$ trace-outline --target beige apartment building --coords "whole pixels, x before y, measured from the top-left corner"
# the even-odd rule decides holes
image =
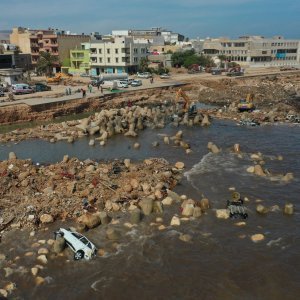
[[[56,71],[60,71],[60,66],[64,64],[64,63],[68,64],[70,50],[75,48],[76,46],[80,47],[82,42],[90,42],[90,37],[86,35],[65,34],[65,31],[58,31],[53,29],[43,30],[29,29],[20,27],[14,28],[10,36],[10,43],[17,45],[22,52],[23,53],[31,54],[32,58],[32,64],[34,68],[40,56],[40,52],[47,52],[54,56],[57,56],[57,63],[55,67]]]
[[[91,42],[90,51],[90,55],[91,75],[99,75],[102,73],[132,73],[137,71],[140,62],[142,58],[146,58],[148,54],[148,49],[149,45],[147,40],[141,39],[135,39],[132,37],[111,37],[107,39],[95,41]]]
[[[32,63],[34,67],[39,59],[40,52],[48,52],[55,56],[59,56],[58,49],[58,45],[57,36],[53,30],[32,30],[20,27],[14,28],[10,36],[10,42],[18,46],[22,53],[31,54],[32,58]],[[56,67],[59,67],[59,63],[57,63]]]
[[[208,39],[204,40],[202,53],[206,55],[215,56],[224,55],[229,61],[233,61],[245,66],[254,67],[289,66],[300,66],[300,41],[289,39],[287,40],[280,36],[271,38],[266,38],[258,36],[246,36],[235,39],[222,38],[214,39]]]

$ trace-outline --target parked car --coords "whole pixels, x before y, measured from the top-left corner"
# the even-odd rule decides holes
[[[36,92],[34,90],[34,89],[27,84],[13,84],[12,87],[12,93],[16,95],[21,94],[28,94]]]
[[[50,91],[51,89],[51,87],[50,86],[43,83],[35,83],[35,85],[31,87],[35,90],[33,91],[37,92]]]
[[[152,77],[151,73],[148,72],[140,73],[138,71],[137,76],[139,78],[148,78]]]
[[[60,236],[64,238],[66,242],[66,243],[74,253],[74,259],[76,260],[80,260],[84,258],[87,260],[91,259],[96,253],[97,250],[94,244],[90,241],[84,236],[79,233],[72,231],[69,229],[60,228],[59,230],[55,232],[55,237]]]
[[[133,82],[132,80],[131,86],[133,87],[142,86],[142,81],[140,80],[134,80]]]
[[[231,71],[233,72],[229,72],[228,71],[227,76],[231,77],[238,76],[243,76],[244,74],[244,72],[242,71]]]
[[[162,79],[169,79],[171,76],[169,74],[165,73],[163,74],[161,74],[160,77]]]
[[[4,92],[9,92],[9,88],[7,84],[0,84],[0,90],[2,90]]]
[[[131,85],[131,83],[135,80],[131,78],[127,78],[129,79],[123,79],[119,81],[125,82],[129,85]]]
[[[82,73],[81,72],[80,77],[89,77],[91,76],[87,73]]]
[[[117,83],[117,87],[120,88],[128,88],[128,84],[127,81],[123,80],[125,81],[121,80],[123,81],[118,81]]]
[[[91,81],[90,84],[95,87],[96,87],[104,82],[98,79],[95,79]]]
[[[212,68],[211,70],[211,74],[214,75],[221,75],[222,74],[222,70],[218,68]]]

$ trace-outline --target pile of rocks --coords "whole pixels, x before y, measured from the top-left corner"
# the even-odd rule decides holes
[[[53,143],[62,140],[72,143],[77,139],[84,136],[91,136],[89,144],[93,147],[97,141],[103,146],[109,138],[117,134],[122,134],[131,137],[136,137],[139,131],[147,127],[154,128],[163,128],[167,123],[172,122],[174,126],[185,125],[190,126],[197,125],[208,126],[210,123],[208,115],[204,115],[198,112],[191,118],[187,112],[183,111],[181,107],[173,105],[169,106],[162,105],[153,107],[146,107],[136,106],[117,109],[107,109],[93,115],[85,119],[63,122],[59,124],[52,124],[31,129],[21,129],[13,131],[9,133],[0,135],[0,142],[14,141],[18,141],[30,138],[36,138],[45,139]]]
[[[126,211],[140,202],[143,198],[148,197],[161,202],[164,196],[164,188],[172,189],[181,178],[184,165],[180,163],[173,167],[166,161],[162,159],[146,159],[143,163],[132,164],[129,159],[107,163],[100,163],[90,160],[81,161],[76,158],[70,158],[66,155],[60,163],[45,166],[41,165],[35,165],[29,160],[20,160],[16,158],[15,154],[11,153],[8,160],[0,162],[0,185],[4,188],[0,189],[1,218],[0,229],[7,228],[34,227],[52,222],[56,219],[77,218],[84,214],[83,199],[88,202],[88,208],[92,211]]]

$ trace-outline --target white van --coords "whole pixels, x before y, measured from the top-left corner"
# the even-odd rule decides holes
[[[27,84],[13,84],[12,87],[12,93],[16,95],[21,94],[27,94],[34,93],[34,89]]]

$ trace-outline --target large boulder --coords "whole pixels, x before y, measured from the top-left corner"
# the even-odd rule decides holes
[[[57,236],[56,239],[53,244],[52,248],[54,253],[58,254],[62,252],[64,249],[66,245],[65,240],[63,237]]]
[[[266,176],[266,175],[261,166],[261,165],[258,164],[254,166],[254,174],[258,175],[259,176]]]
[[[217,209],[216,212],[216,217],[220,219],[228,219],[230,215],[229,216],[229,211],[226,209]]]
[[[181,170],[184,169],[185,165],[183,162],[176,162],[175,166],[176,168]]]
[[[141,210],[138,208],[136,208],[132,210],[130,214],[130,222],[133,224],[138,224],[141,220]]]
[[[294,212],[294,207],[292,203],[287,203],[286,205],[285,203],[284,209],[284,213],[287,214],[292,215]]]
[[[143,199],[139,202],[139,206],[140,206],[144,215],[150,215],[152,213],[153,209],[153,199],[149,198],[145,198]]]
[[[171,205],[173,202],[173,198],[169,196],[167,197],[162,200],[162,204],[165,205]]]
[[[9,154],[9,158],[7,159],[12,160],[18,159],[17,158],[17,157],[15,153],[14,152],[10,152]]]
[[[256,243],[259,242],[263,241],[265,238],[263,234],[255,234],[251,236],[251,240]]]
[[[85,224],[89,229],[97,227],[101,222],[101,218],[100,220],[99,214],[96,213],[96,214],[87,213],[81,216],[76,220],[80,223],[81,223]]]
[[[40,217],[41,224],[42,223],[44,224],[51,223],[54,221],[53,217],[49,214],[42,214]]]
[[[167,192],[168,196],[172,198],[175,202],[181,202],[181,198],[180,197],[177,193],[172,191],[168,189]]]
[[[180,226],[181,222],[180,223],[180,218],[177,216],[173,216],[170,223],[171,226]]]

